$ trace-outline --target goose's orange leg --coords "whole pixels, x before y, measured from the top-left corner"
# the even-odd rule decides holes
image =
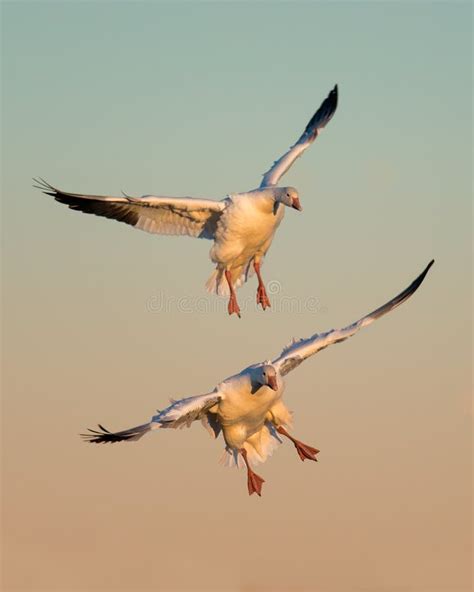
[[[262,305],[264,311],[267,307],[271,307],[271,304],[266,292],[264,283],[261,275],[260,268],[260,262],[255,260],[254,261],[254,268],[258,279],[257,298],[256,296],[257,303]]]
[[[229,315],[236,313],[239,318],[241,317],[240,313],[240,309],[237,300],[235,291],[233,285],[230,271],[226,270],[225,275],[230,291],[230,297],[228,305],[228,311]]]
[[[317,461],[316,455],[320,452],[319,450],[303,443],[301,441],[297,440],[290,435],[282,426],[277,427],[277,432],[285,436],[290,439],[293,443],[301,460],[303,461],[307,459],[310,460]]]
[[[265,482],[263,478],[256,474],[250,467],[248,462],[246,450],[243,448],[239,451],[243,458],[247,468],[247,480],[248,490],[249,496],[256,492],[258,496],[261,496],[261,492],[263,483]]]

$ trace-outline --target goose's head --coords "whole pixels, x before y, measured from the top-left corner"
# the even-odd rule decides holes
[[[283,187],[281,188],[276,188],[276,192],[275,201],[282,203],[287,206],[295,209],[299,211],[303,209],[300,202],[299,197],[298,191],[293,187]]]
[[[257,368],[256,382],[263,386],[267,386],[276,392],[278,389],[278,384],[277,375],[276,371],[274,367],[271,363],[267,362]]]

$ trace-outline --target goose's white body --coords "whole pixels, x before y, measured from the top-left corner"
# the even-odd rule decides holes
[[[199,419],[210,433],[216,438],[222,433],[225,443],[224,459],[227,465],[239,465],[242,458],[247,465],[249,477],[249,493],[260,493],[262,481],[256,485],[252,480],[258,477],[248,465],[265,461],[282,440],[281,434],[293,441],[301,459],[317,460],[315,456],[318,451],[296,440],[285,431],[291,425],[292,415],[282,400],[285,386],[284,377],[307,359],[330,345],[344,341],[379,318],[397,307],[411,296],[420,286],[433,262],[401,293],[382,306],[345,328],[313,335],[309,338],[291,341],[276,359],[252,365],[219,383],[212,392],[175,401],[165,409],[157,413],[148,423],[123,431],[112,433],[100,426],[100,431],[94,430],[84,435],[88,441],[96,443],[116,442],[126,440],[137,440],[152,430],[190,426],[192,422]]]
[[[221,295],[228,295],[229,291],[228,284],[224,281],[223,272],[228,269],[231,273],[233,283],[237,287],[248,279],[253,272],[251,265],[252,261],[261,261],[270,247],[277,229],[284,216],[285,208],[277,204],[274,196],[275,192],[274,188],[255,189],[251,192],[229,195],[227,199],[228,203],[217,224],[215,235],[215,241],[210,251],[210,258],[216,265],[216,270],[209,279],[207,285],[208,291],[217,293]]]
[[[237,451],[245,447],[251,464],[257,464],[265,461],[281,441],[274,427],[281,425],[288,427],[291,422],[291,414],[282,400],[285,385],[282,375],[276,374],[277,386],[276,390],[264,385],[257,385],[251,380],[254,373],[262,368],[262,363],[247,369],[218,385],[217,389],[220,394],[220,401],[209,411],[215,414],[217,420],[221,427],[226,445],[225,454],[223,460],[228,467],[239,463],[240,457]]]

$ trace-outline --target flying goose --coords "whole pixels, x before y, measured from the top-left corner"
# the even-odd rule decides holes
[[[380,317],[391,311],[410,297],[420,286],[434,261],[431,261],[420,275],[403,291],[384,305],[345,328],[314,335],[305,339],[294,340],[284,348],[280,355],[272,361],[265,361],[248,367],[218,384],[213,391],[203,395],[193,396],[172,402],[166,409],[159,411],[145,424],[119,432],[111,432],[99,424],[99,430],[89,430],[89,434],[81,434],[90,443],[109,443],[138,440],[147,433],[155,429],[188,427],[198,418],[215,439],[222,432],[225,443],[223,462],[229,466],[242,466],[242,460],[247,469],[247,483],[249,496],[255,493],[260,496],[264,480],[252,470],[252,466],[265,460],[282,441],[282,436],[288,438],[293,444],[301,460],[315,460],[319,450],[296,439],[288,431],[293,416],[282,400],[285,385],[284,377],[301,364],[304,360],[331,345],[345,340]]]
[[[182,235],[213,240],[210,257],[216,267],[206,284],[207,290],[220,295],[229,296],[228,313],[240,315],[235,290],[255,272],[258,278],[257,301],[264,310],[271,305],[260,272],[262,261],[272,242],[275,232],[284,216],[285,206],[302,211],[298,191],[292,187],[276,187],[277,183],[300,155],[314,142],[320,131],[330,121],[337,107],[338,90],[336,85],[310,120],[303,133],[294,145],[269,168],[258,188],[247,192],[230,194],[221,201],[188,197],[168,197],[148,195],[141,197],[132,197],[125,194],[121,197],[90,195],[62,191],[41,179],[34,179],[37,188],[74,210],[114,219],[150,233],[172,235]]]

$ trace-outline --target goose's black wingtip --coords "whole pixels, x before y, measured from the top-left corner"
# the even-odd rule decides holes
[[[33,187],[39,189],[45,194],[50,195],[54,197],[58,194],[58,190],[47,182],[43,179],[43,178],[39,177],[37,178],[33,178]]]
[[[105,443],[112,443],[124,441],[135,441],[142,437],[146,432],[150,430],[150,424],[149,423],[117,432],[111,432],[101,424],[98,424],[98,430],[93,429],[89,429],[87,433],[79,435],[87,442],[90,443],[96,443],[100,444]]]
[[[407,292],[410,292],[410,295],[415,292],[418,288],[423,282],[430,269],[434,263],[434,259],[432,259],[425,268],[413,282],[407,290]]]
[[[90,443],[112,443],[120,440],[116,435],[112,433],[104,427],[102,425],[98,424],[100,431],[88,428],[89,433],[81,434],[80,435],[85,442]]]
[[[420,282],[424,279],[428,272],[435,262],[435,261],[433,258],[428,264],[424,270],[419,276]]]
[[[327,120],[325,122],[326,125],[329,122],[336,110],[338,105],[338,83],[333,88],[329,93],[325,102],[328,111],[326,115]]]

